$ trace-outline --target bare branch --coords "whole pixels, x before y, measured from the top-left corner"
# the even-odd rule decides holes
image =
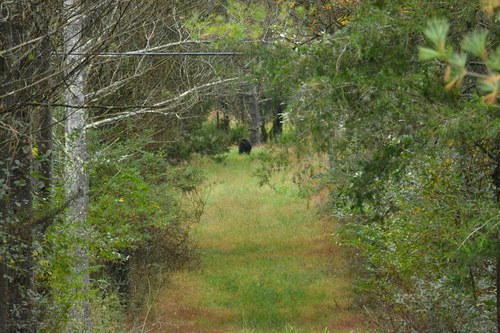
[[[151,108],[142,108],[135,111],[126,112],[118,114],[110,118],[104,119],[100,121],[94,122],[85,126],[86,129],[95,128],[108,124],[116,122],[127,118],[139,115],[151,113],[159,114],[161,113],[165,114],[167,110],[171,110],[177,106],[177,104],[169,105],[170,104],[177,102],[181,100],[187,96],[196,92],[214,86],[228,83],[234,81],[241,79],[237,77],[217,81],[194,87],[180,94],[173,98],[157,103],[152,106],[156,110],[151,110]],[[168,113],[171,114],[178,114],[174,113]]]
[[[14,51],[25,46],[36,43],[42,40],[48,36],[46,35],[44,35],[25,42],[23,43],[18,44],[10,48],[3,50],[0,51],[0,56],[4,56],[3,55]]]

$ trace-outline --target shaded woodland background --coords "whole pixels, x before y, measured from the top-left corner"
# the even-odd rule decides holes
[[[285,165],[290,152],[305,161],[314,154],[326,154],[328,162],[319,173],[303,164],[295,180],[305,196],[322,190],[330,198],[321,211],[343,224],[338,237],[353,255],[352,266],[358,277],[355,287],[356,300],[381,332],[493,332],[499,328],[499,291],[500,109],[496,103],[500,89],[499,4],[497,0],[429,2],[415,1],[264,1],[148,1],[126,0],[84,1],[3,0],[0,9],[0,332],[119,331],[124,317],[140,315],[151,284],[162,286],[171,271],[195,264],[196,248],[190,237],[190,226],[198,221],[204,209],[203,172],[190,165],[190,157],[200,153],[222,163],[229,147],[243,138],[273,147],[274,154],[264,160],[259,177],[265,185],[274,169]],[[238,52],[231,55],[181,55],[195,52]],[[144,56],[152,52],[174,52],[178,55]],[[320,186],[307,186],[310,178],[320,179]]]

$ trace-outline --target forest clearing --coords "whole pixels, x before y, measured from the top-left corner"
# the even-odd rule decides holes
[[[200,168],[207,170],[208,188],[208,201],[206,210],[194,233],[200,255],[200,267],[175,273],[170,283],[157,296],[157,301],[150,309],[145,332],[360,332],[367,321],[355,308],[351,299],[352,282],[344,249],[334,244],[335,223],[320,220],[316,207],[308,207],[307,199],[300,197],[297,186],[291,182],[291,175],[284,173],[275,175],[277,183],[275,190],[268,186],[260,186],[254,172],[260,161],[253,156],[260,153],[262,149],[252,150],[252,156],[238,155],[233,148],[223,163],[203,162]]]
[[[273,332],[500,333],[500,0],[99,0],[0,0],[0,333]]]

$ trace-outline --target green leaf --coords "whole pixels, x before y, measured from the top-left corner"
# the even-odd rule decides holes
[[[486,53],[486,46],[488,35],[488,31],[474,31],[466,35],[462,43],[462,48],[467,51],[476,56],[483,58]]]
[[[38,172],[35,171],[31,173],[32,178],[35,178],[43,180],[50,180],[50,178],[45,177],[45,176]]]
[[[480,79],[478,82],[478,86],[481,91],[485,93],[489,93],[500,90],[500,83],[492,76],[493,77],[488,77],[485,79]]]
[[[433,49],[423,47],[419,47],[419,58],[424,61],[432,60],[440,58],[442,54],[439,52]]]
[[[306,11],[304,7],[302,6],[297,6],[299,7],[295,7],[295,10],[296,14],[300,17],[298,18],[304,19],[306,14]]]
[[[500,45],[496,50],[491,53],[485,63],[486,63],[487,66],[494,70],[499,71],[500,71]]]
[[[428,22],[428,27],[424,30],[424,34],[432,41],[439,52],[444,52],[448,30],[449,30],[449,26],[448,22],[444,19],[433,19]]]
[[[452,65],[460,68],[464,68],[467,60],[467,55],[465,54],[454,53],[450,58],[449,61]]]

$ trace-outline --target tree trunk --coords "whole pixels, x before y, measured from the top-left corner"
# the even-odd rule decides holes
[[[257,88],[254,86],[251,93],[250,117],[251,126],[250,141],[253,146],[261,145],[260,137],[260,133],[259,133],[261,121],[261,116],[259,107],[258,98]]]
[[[278,100],[275,100],[275,104],[273,122],[272,130],[271,131],[273,139],[276,140],[278,136],[282,134],[283,128],[283,119],[284,121],[283,113],[285,112],[286,106],[284,103],[280,102],[279,98]]]
[[[497,252],[496,257],[497,255],[496,264],[496,293],[497,317],[497,333],[500,333],[500,249],[497,249]],[[497,244],[500,244],[500,236],[497,236]]]
[[[10,211],[13,217],[12,236],[13,240],[11,245],[15,245],[11,253],[17,259],[14,267],[9,270],[13,279],[10,284],[9,292],[13,308],[18,309],[16,316],[12,315],[10,319],[14,321],[15,329],[25,332],[34,332],[36,325],[32,315],[34,308],[33,301],[30,296],[33,290],[33,257],[32,253],[33,239],[33,203],[31,173],[32,173],[32,150],[30,137],[31,131],[31,119],[29,110],[18,111],[16,118],[20,123],[19,131],[22,135],[18,142],[13,160],[13,167],[11,170],[12,177],[11,204]]]
[[[223,130],[225,133],[229,133],[230,127],[230,118],[228,113],[226,109],[223,115],[223,123],[222,121],[223,126]]]
[[[49,106],[42,106],[41,110],[40,129],[37,141],[39,145],[39,154],[41,157],[41,162],[39,167],[41,179],[41,185],[39,189],[39,198],[43,203],[44,205],[50,203],[51,199],[51,190],[52,168],[52,157],[53,145],[52,138],[53,140],[52,131],[52,113]]]
[[[8,286],[7,279],[3,277],[7,276],[7,266],[3,260],[0,264],[0,299],[3,300],[0,304],[0,333],[6,333],[8,328],[7,324],[8,318],[8,307],[7,303],[8,291]]]
[[[10,155],[8,150],[9,144],[9,135],[8,131],[4,129],[0,129],[0,142],[8,144],[0,144],[0,226],[0,230],[5,233],[7,233],[9,215],[8,204],[8,199],[9,179],[8,162]],[[7,333],[8,331],[9,306],[8,297],[9,293],[8,289],[9,285],[8,274],[8,266],[7,259],[9,250],[10,248],[8,240],[6,244],[0,244],[0,326],[0,333]],[[0,58],[0,73],[4,71],[3,59]],[[4,92],[1,89],[0,92]]]
[[[496,255],[496,297],[497,319],[497,333],[500,333],[500,246],[497,246]],[[492,176],[493,180],[493,184],[495,185],[496,191],[496,202],[500,205],[500,147],[497,147],[496,166]],[[497,231],[496,239],[497,245],[500,244],[500,233]]]
[[[32,254],[33,234],[32,230],[33,206],[31,179],[32,163],[30,135],[31,131],[29,110],[17,110],[10,123],[13,133],[3,130],[0,140],[6,138],[6,145],[2,147],[1,161],[2,197],[0,201],[0,228],[4,234],[4,241],[1,245],[0,258],[0,293],[1,297],[0,314],[1,321],[0,332],[32,332],[36,326],[32,319],[33,309],[33,303],[30,296],[33,289],[33,261]]]
[[[261,134],[260,134],[262,139],[262,143],[266,144],[269,136],[268,133],[266,129],[266,125],[264,121],[261,122],[260,130]]]
[[[84,87],[86,75],[83,62],[84,57],[80,55],[73,55],[69,53],[83,53],[83,25],[84,15],[83,10],[84,4],[78,0],[64,0],[64,12],[68,19],[68,23],[64,31],[64,44],[66,56],[66,84],[65,99],[68,106],[66,109],[65,142],[66,161],[65,166],[65,196],[70,200],[67,211],[67,220],[68,228],[73,235],[74,241],[73,253],[75,262],[70,280],[72,284],[73,301],[70,309],[68,325],[66,331],[71,332],[90,332],[92,328],[91,321],[90,305],[86,298],[90,288],[89,267],[89,252],[86,242],[86,223],[88,211],[88,195],[89,189],[88,176],[85,167],[87,148],[87,143],[85,126],[84,95]]]
[[[0,245],[0,332],[31,332],[35,330],[36,326],[33,315],[34,306],[32,297],[33,283],[33,260],[32,256],[33,234],[32,230],[33,210],[32,182],[31,177],[32,169],[31,128],[30,108],[21,102],[31,98],[30,92],[20,90],[32,78],[22,76],[24,67],[29,66],[29,60],[24,56],[7,52],[0,59],[0,95],[9,95],[0,101],[0,120],[2,124],[0,128],[0,230],[2,235]],[[6,16],[0,23],[2,49],[8,50],[23,43],[29,31],[29,17],[24,20],[19,19],[25,12],[24,4],[13,3],[5,5],[5,10],[12,14]]]

